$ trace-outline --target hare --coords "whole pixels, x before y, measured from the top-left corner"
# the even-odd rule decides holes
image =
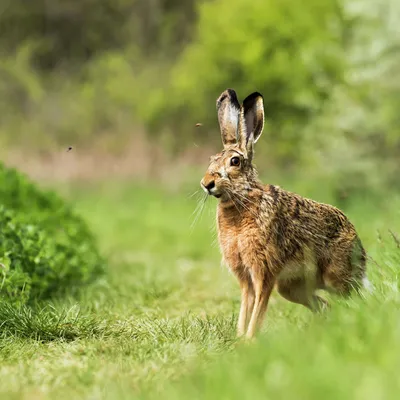
[[[206,193],[219,199],[217,214],[218,238],[224,261],[237,278],[241,289],[241,304],[237,328],[238,335],[252,338],[262,323],[270,296],[274,286],[285,299],[302,305],[314,311],[318,311],[327,306],[328,302],[316,294],[316,290],[321,289],[348,296],[353,289],[359,290],[369,285],[366,275],[366,253],[353,225],[340,210],[330,205],[319,203],[270,184],[264,186],[259,180],[253,163],[254,145],[261,136],[264,125],[264,108],[262,95],[256,92],[248,96],[240,106],[234,89],[226,89],[217,100],[217,110],[223,145],[223,151],[210,158],[210,164],[200,184]]]

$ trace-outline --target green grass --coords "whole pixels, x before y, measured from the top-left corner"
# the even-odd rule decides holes
[[[317,318],[307,310],[284,301],[277,294],[273,296],[262,333],[253,344],[238,343],[235,338],[235,326],[239,303],[239,292],[235,279],[221,266],[215,233],[215,201],[211,199],[194,228],[190,228],[197,199],[189,196],[197,187],[184,187],[180,190],[159,189],[122,182],[109,183],[77,187],[64,191],[92,226],[109,261],[107,273],[103,280],[86,289],[77,297],[39,304],[32,309],[0,305],[0,398],[9,399],[157,399],[266,399],[270,398],[345,399],[396,399],[400,390],[398,372],[400,368],[400,299],[399,292],[400,250],[388,231],[400,232],[400,200],[395,196],[378,204],[361,198],[351,204],[346,211],[354,222],[370,254],[370,276],[376,287],[375,294],[364,299],[335,300],[331,312]]]

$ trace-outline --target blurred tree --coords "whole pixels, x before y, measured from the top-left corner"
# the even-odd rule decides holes
[[[173,48],[182,45],[187,39],[195,17],[194,8],[195,0],[180,1],[176,0],[17,0],[0,0],[0,47],[3,52],[13,53],[26,41],[37,43],[32,62],[43,71],[61,66],[66,67],[78,65],[106,50],[122,49],[128,46],[139,46],[146,55],[162,50],[162,46],[167,46],[169,51]]]
[[[318,112],[336,84],[342,82],[345,69],[342,40],[343,18],[339,0],[309,0],[301,5],[291,0],[235,0],[216,0],[199,4],[199,19],[194,39],[187,47],[172,72],[170,90],[164,93],[167,98],[160,97],[160,109],[155,110],[153,123],[166,120],[159,115],[167,116],[174,127],[178,123],[181,128],[188,118],[182,121],[181,115],[193,117],[189,124],[199,120],[214,125],[215,121],[215,100],[219,93],[227,87],[234,87],[241,98],[255,90],[263,93],[267,117],[274,131],[279,133],[279,139],[275,151],[292,159],[298,151],[297,144],[301,141],[296,128]]]

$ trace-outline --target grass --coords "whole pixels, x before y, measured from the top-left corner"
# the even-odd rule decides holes
[[[264,399],[268,398],[385,399],[397,398],[400,388],[397,371],[400,367],[400,317],[399,274],[400,248],[387,229],[400,233],[399,199],[394,196],[379,205],[362,198],[350,204],[346,211],[354,222],[371,256],[370,276],[376,287],[375,294],[364,299],[335,300],[331,312],[317,318],[301,307],[288,303],[274,293],[261,336],[254,343],[244,344],[235,340],[236,317],[239,307],[239,291],[234,278],[221,266],[215,234],[215,201],[209,201],[194,228],[190,228],[197,199],[188,195],[198,187],[162,189],[124,182],[108,183],[64,188],[64,192],[87,219],[97,234],[102,249],[109,260],[108,272],[104,279],[83,291],[78,298],[63,299],[29,308],[12,308],[4,304],[0,305],[0,399],[151,399],[156,398],[171,399]]]

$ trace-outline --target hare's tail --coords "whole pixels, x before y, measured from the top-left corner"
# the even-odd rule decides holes
[[[365,275],[362,279],[362,286],[365,291],[370,294],[374,292],[375,289],[373,285],[370,281]]]

